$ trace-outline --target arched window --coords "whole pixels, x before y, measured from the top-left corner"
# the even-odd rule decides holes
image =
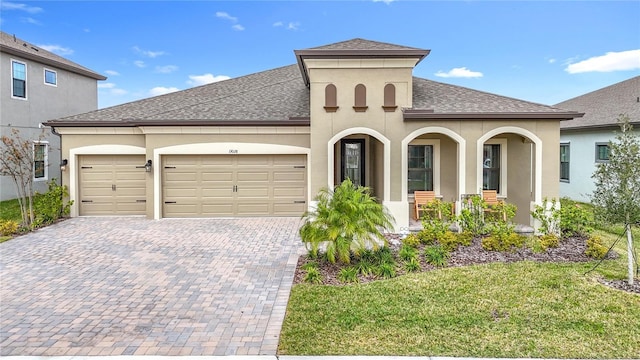
[[[396,103],[395,86],[392,84],[387,84],[384,88],[384,105],[382,106],[385,112],[394,112],[397,107]]]
[[[338,108],[337,103],[337,90],[336,86],[332,84],[328,84],[325,88],[325,104],[324,109],[328,112],[336,112]]]
[[[363,112],[367,110],[366,99],[366,87],[362,84],[358,84],[355,88],[355,103],[353,107],[356,112]]]

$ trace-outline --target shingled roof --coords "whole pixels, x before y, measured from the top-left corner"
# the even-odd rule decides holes
[[[309,101],[309,90],[297,65],[291,65],[244,76],[94,111],[49,121],[47,126],[128,126],[151,125],[270,125],[308,125],[310,116]],[[434,118],[572,118],[580,114],[561,109],[466,88],[413,77],[413,109],[404,109],[405,119]],[[417,49],[359,39],[348,41],[324,46],[325,49],[343,48],[348,46],[372,48],[379,47],[393,51]],[[423,57],[426,50],[419,50]]]
[[[586,113],[582,118],[571,120],[561,123],[561,130],[618,127],[617,120],[620,114],[625,114],[629,117],[632,124],[640,124],[640,75],[632,78],[574,98],[561,102],[554,106],[582,112]]]
[[[62,69],[98,80],[106,80],[106,77],[78,64],[27,42],[7,33],[0,31],[0,52],[11,54],[15,56],[39,62],[57,68]]]

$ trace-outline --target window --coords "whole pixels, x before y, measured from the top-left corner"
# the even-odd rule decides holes
[[[483,190],[495,190],[499,193],[501,193],[500,185],[501,185],[501,144],[485,144],[483,147]]]
[[[44,78],[45,84],[56,86],[57,86],[57,72],[56,72],[52,70],[45,69],[44,72]]]
[[[325,87],[325,105],[324,107],[325,111],[330,112],[336,112],[338,108],[337,103],[337,89],[335,85],[334,84],[330,84]]]
[[[430,191],[434,191],[434,145],[409,145],[408,150],[408,191],[411,195],[415,191],[420,191],[425,190]]]
[[[397,108],[396,103],[396,90],[394,85],[392,84],[387,84],[384,88],[384,103],[383,108],[385,112],[393,112]]]
[[[560,144],[560,181],[569,182],[569,172],[570,166],[569,168],[570,160],[570,146],[567,142],[567,144]]]
[[[353,107],[356,112],[363,112],[367,110],[366,99],[366,87],[362,84],[358,84],[355,88],[355,104]]]
[[[26,64],[13,60],[12,63],[12,79],[13,77],[12,86],[12,95],[13,97],[26,99]]]
[[[48,144],[41,142],[35,142],[33,145],[34,167],[34,180],[47,180],[48,170],[47,162],[48,154]]]
[[[609,154],[610,152],[609,143],[596,143],[595,154],[595,159],[596,163],[601,163],[610,161],[609,160]]]

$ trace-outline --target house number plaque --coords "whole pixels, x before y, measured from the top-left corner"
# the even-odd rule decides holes
[[[229,149],[229,153],[232,154],[238,154],[238,150],[236,149]]]

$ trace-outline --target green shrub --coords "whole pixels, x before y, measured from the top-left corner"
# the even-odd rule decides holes
[[[376,275],[377,275],[385,279],[387,279],[392,278],[396,276],[395,264],[389,263],[383,263],[376,267]]]
[[[377,248],[380,243],[386,244],[386,238],[382,232],[393,227],[393,218],[385,207],[376,200],[370,193],[369,188],[355,185],[348,179],[339,185],[332,191],[327,188],[323,188],[314,199],[318,202],[313,210],[305,212],[302,217],[304,222],[299,231],[302,242],[310,245],[313,252],[317,252],[320,244],[326,243],[326,257],[332,263],[339,261],[350,264],[353,249],[357,252],[369,247]]]
[[[346,283],[353,283],[358,282],[358,274],[359,272],[357,268],[353,266],[343,268],[338,272],[337,277],[339,281]]]
[[[540,243],[545,250],[549,248],[554,248],[558,247],[559,243],[559,237],[553,234],[547,234],[549,235],[544,235],[540,237],[539,238]]]
[[[318,268],[316,267],[309,267],[306,271],[306,273],[303,279],[304,282],[314,284],[322,284],[323,279],[321,274]]]
[[[418,252],[416,248],[409,246],[405,244],[400,249],[398,253],[399,258],[405,261],[408,261],[413,258],[417,258]]]
[[[515,248],[521,248],[524,244],[526,237],[513,232],[511,233],[500,232],[496,233],[493,233],[490,235],[483,238],[481,244],[484,249],[490,251],[509,251]]]
[[[309,262],[301,266],[301,269],[305,271],[307,271],[312,268],[318,269],[318,266],[316,262]]]
[[[407,272],[416,272],[420,270],[421,270],[421,268],[419,260],[416,258],[411,258],[404,263],[404,267]]]
[[[381,247],[374,251],[373,252],[373,259],[372,264],[377,265],[390,264],[395,265],[395,259],[393,253],[390,248],[385,246],[386,247]]]
[[[364,276],[368,276],[374,274],[375,265],[370,262],[371,261],[366,260],[362,260],[355,264],[355,267],[358,273],[363,275]]]
[[[480,195],[472,195],[462,200],[462,207],[460,211],[460,214],[457,219],[463,231],[469,232],[475,236],[485,235],[486,231],[484,217],[484,211],[487,207],[487,205]]]
[[[448,230],[438,241],[441,246],[448,251],[453,251],[457,250],[459,246],[469,246],[473,238],[472,234],[468,232],[458,233],[454,233]]]
[[[586,246],[585,254],[590,257],[598,259],[602,259],[606,256],[608,252],[608,248],[604,244],[600,236],[593,235],[588,238],[586,242],[587,248]]]
[[[409,233],[402,241],[403,245],[407,245],[416,248],[418,248],[421,242],[420,238],[419,238],[418,234],[414,233]]]
[[[17,233],[19,228],[19,224],[15,221],[13,220],[0,220],[0,235],[5,236],[9,236]]]
[[[542,205],[535,205],[535,207],[531,214],[533,218],[539,221],[540,225],[537,230],[539,232],[544,235],[555,234],[560,234],[560,212],[557,206],[557,201],[554,197],[550,202],[547,198],[544,198]]]
[[[39,225],[50,224],[61,218],[69,215],[71,206],[73,201],[64,202],[69,195],[67,187],[58,185],[55,178],[54,178],[47,182],[48,187],[48,191],[43,194],[35,193],[34,202],[35,226]]]
[[[450,253],[440,245],[432,245],[434,246],[429,246],[424,249],[424,254],[426,262],[434,266],[438,267],[442,267],[447,265],[448,260],[450,256]]]
[[[563,236],[588,236],[593,230],[592,225],[594,222],[593,213],[585,206],[565,197],[560,199],[560,228]]]

